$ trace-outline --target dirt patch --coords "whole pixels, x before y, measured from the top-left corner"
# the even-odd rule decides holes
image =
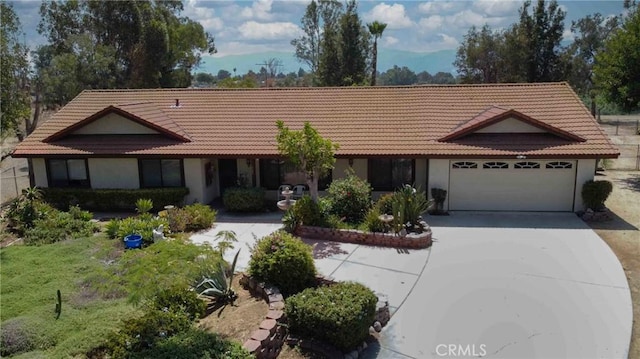
[[[285,344],[282,349],[282,350],[278,356],[278,359],[330,359],[320,354],[304,350],[298,347],[291,347]]]
[[[596,176],[596,180],[608,180],[612,182],[614,187],[613,192],[605,204],[615,215],[613,220],[609,222],[589,223],[596,232],[609,245],[620,261],[627,277],[631,292],[632,299],[634,320],[629,358],[640,358],[640,171],[609,171],[600,176]]]
[[[253,331],[258,329],[259,325],[265,318],[268,311],[268,306],[262,298],[252,296],[251,293],[240,286],[239,281],[240,276],[236,275],[234,279],[232,287],[237,294],[238,298],[233,305],[229,305],[219,308],[206,317],[200,320],[200,327],[207,330],[221,335],[226,338],[242,343],[249,339]]]

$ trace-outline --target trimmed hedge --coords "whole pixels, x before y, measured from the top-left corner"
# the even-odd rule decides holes
[[[225,190],[223,196],[223,202],[225,209],[231,212],[259,212],[264,209],[265,199],[265,192],[263,188],[253,187],[255,188],[243,187],[233,187]]]
[[[304,289],[314,285],[316,272],[311,247],[292,235],[283,231],[278,231],[261,239],[254,245],[249,263],[249,273],[258,280],[272,284],[278,287],[285,296],[297,293]]]
[[[325,341],[346,352],[355,348],[363,342],[369,335],[369,329],[375,318],[377,297],[371,290],[362,284],[351,282],[344,282],[329,286],[307,289],[286,299],[285,311],[291,331],[303,336],[316,338]]]
[[[177,188],[128,189],[97,189],[43,188],[44,200],[52,205],[56,207],[65,209],[72,205],[78,205],[84,209],[99,211],[122,210],[131,211],[135,210],[136,201],[141,198],[150,199],[154,205],[154,210],[159,210],[168,205],[182,205],[185,196],[189,193],[188,188],[182,187]]]
[[[594,210],[598,210],[604,207],[604,203],[609,196],[613,189],[612,183],[609,181],[596,181],[590,180],[585,182],[582,188],[581,194],[586,207]]]

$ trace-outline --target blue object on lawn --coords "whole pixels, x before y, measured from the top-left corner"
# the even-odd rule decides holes
[[[125,235],[124,241],[125,245],[125,249],[141,248],[142,246],[142,236],[137,234],[131,234],[126,236]]]

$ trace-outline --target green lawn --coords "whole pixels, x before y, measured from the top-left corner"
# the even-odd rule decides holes
[[[5,337],[9,328],[20,326],[30,333],[36,349],[16,356],[16,358],[64,358],[80,356],[103,342],[107,334],[116,328],[121,320],[133,314],[136,309],[123,298],[105,298],[86,284],[89,277],[101,272],[107,267],[110,259],[115,259],[120,255],[116,243],[102,234],[89,238],[70,240],[42,246],[13,246],[0,250],[0,318]],[[56,289],[62,292],[62,314],[56,321],[55,314]]]

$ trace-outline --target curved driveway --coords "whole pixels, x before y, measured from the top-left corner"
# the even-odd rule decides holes
[[[629,287],[621,265],[606,243],[573,214],[498,214],[454,213],[448,217],[428,217],[436,239],[427,264],[411,293],[383,331],[378,349],[369,357],[392,358],[484,357],[491,358],[626,358],[628,354],[632,322],[632,307]]]
[[[619,261],[604,241],[573,213],[468,213],[456,212],[450,216],[426,217],[433,230],[435,242],[429,250],[404,250],[320,241],[306,241],[313,245],[317,268],[321,273],[339,280],[356,280],[370,287],[391,305],[392,318],[381,334],[379,345],[371,346],[366,353],[365,358],[455,358],[468,357],[505,358],[627,358],[632,326],[632,307],[629,286]],[[194,243],[215,242],[215,234],[221,230],[235,230],[242,249],[237,268],[245,268],[249,258],[248,248],[254,241],[254,235],[259,238],[281,227],[280,216],[263,219],[236,218],[226,219],[222,215],[214,229],[192,236]]]

